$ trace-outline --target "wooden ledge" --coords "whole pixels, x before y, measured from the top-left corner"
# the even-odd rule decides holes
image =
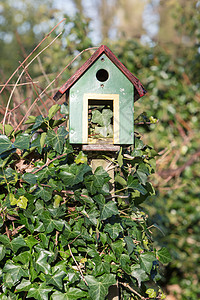
[[[120,146],[119,145],[105,144],[90,144],[86,145],[82,145],[82,150],[85,151],[109,151],[107,152],[111,151],[116,152],[120,150]]]

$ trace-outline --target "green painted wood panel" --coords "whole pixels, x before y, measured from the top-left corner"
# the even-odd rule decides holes
[[[69,99],[70,127],[70,143],[78,144],[82,142],[82,122],[83,100],[83,95],[86,93],[113,94],[119,94],[119,109],[120,135],[120,144],[133,144],[134,140],[134,87],[130,81],[126,77],[110,60],[104,53],[78,81],[74,84],[70,90]],[[100,82],[96,77],[96,72],[101,69],[105,69],[109,75],[108,79],[104,82]]]

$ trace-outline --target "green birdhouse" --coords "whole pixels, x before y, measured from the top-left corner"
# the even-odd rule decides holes
[[[134,143],[134,102],[147,93],[141,83],[118,59],[107,46],[101,45],[97,50],[55,94],[54,99],[57,100],[65,93],[69,99],[69,140],[71,144],[82,144],[84,150],[117,150],[120,145],[129,145]]]

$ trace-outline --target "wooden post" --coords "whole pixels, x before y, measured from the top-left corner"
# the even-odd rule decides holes
[[[115,191],[114,182],[114,163],[113,163],[105,158],[101,158],[99,154],[101,153],[97,151],[96,151],[96,147],[98,147],[99,146],[102,152],[102,150],[107,151],[111,151],[106,153],[107,154],[105,155],[114,160],[116,157],[117,150],[118,152],[120,148],[119,146],[109,145],[105,145],[105,147],[102,147],[102,145],[95,145],[87,145],[83,145],[81,149],[85,151],[87,148],[88,154],[88,160],[90,161],[90,165],[94,173],[97,167],[102,166],[108,173],[111,179],[110,180],[110,184],[109,186],[111,195]],[[116,284],[109,287],[109,290],[107,298],[109,300],[119,300],[119,291],[118,284]]]

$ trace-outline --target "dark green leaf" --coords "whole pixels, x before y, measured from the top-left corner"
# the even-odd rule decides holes
[[[138,179],[135,179],[133,176],[129,175],[128,178],[127,185],[128,183],[128,188],[130,189],[137,190],[143,195],[145,195],[147,192],[145,188],[139,183]]]
[[[48,116],[49,120],[53,117],[60,108],[60,105],[56,104],[52,106],[49,110]]]
[[[37,180],[37,176],[35,174],[29,173],[25,173],[24,175],[23,173],[22,179],[31,185],[32,185],[36,184]]]
[[[145,271],[141,268],[139,264],[131,266],[131,276],[132,276],[137,279],[138,283],[139,288],[141,286],[141,282],[149,280],[149,278]]]
[[[71,287],[65,292],[67,293],[62,293],[57,291],[52,294],[52,300],[73,300],[82,299],[87,296],[87,293],[84,291],[80,289],[72,287]]]
[[[4,245],[0,245],[0,261],[4,258],[6,251],[6,249]]]
[[[39,254],[39,255],[36,261],[36,267],[38,272],[40,272],[40,271],[46,274],[50,273],[51,268],[48,262],[48,253],[44,252],[46,251],[41,251]]]
[[[32,236],[31,235],[25,238],[26,245],[31,249],[29,250],[31,250],[33,246],[39,243],[39,241]]]
[[[106,224],[105,229],[104,227],[104,231],[109,233],[110,237],[115,240],[123,230],[122,226],[118,223],[113,223],[115,224]]]
[[[22,150],[27,149],[29,149],[30,143],[30,135],[26,133],[23,133],[18,136],[17,137],[13,145],[16,148],[18,148]]]
[[[3,269],[4,274],[5,273],[8,273],[11,278],[13,281],[15,283],[21,279],[21,277],[27,277],[29,276],[28,271],[23,269],[23,266],[18,264],[14,264],[12,261],[8,261],[5,265]]]
[[[130,258],[129,255],[125,254],[122,254],[120,257],[120,263],[123,270],[128,274],[132,273],[131,272],[130,264],[131,264]]]
[[[166,249],[168,248],[163,248],[159,250],[158,249],[157,254],[158,258],[160,262],[164,264],[169,264],[167,263],[171,262],[171,256],[168,250]]]
[[[44,281],[41,285],[41,282],[40,284],[36,284],[36,283],[32,285],[32,286],[29,290],[27,296],[27,298],[31,298],[39,300],[47,300],[49,299],[48,294],[54,289],[49,287],[48,287]]]
[[[16,286],[16,291],[18,292],[22,292],[29,291],[29,290],[31,286],[31,282],[30,281],[23,278],[21,282],[21,283]]]
[[[41,199],[42,199],[46,202],[50,200],[52,197],[52,191],[51,189],[47,187],[40,186],[39,185],[38,190],[36,193],[37,197],[41,197]]]
[[[67,134],[67,133],[66,129],[62,126],[60,128],[59,126],[57,133],[55,133],[52,129],[48,130],[46,138],[47,142],[48,145],[52,146],[52,148],[56,151],[61,154],[62,152],[65,141],[65,137]]]
[[[150,274],[150,272],[152,268],[153,263],[156,259],[153,253],[143,253],[141,254],[140,255],[141,267],[145,270],[147,274]]]
[[[91,169],[88,165],[84,164],[78,165],[74,164],[69,166],[68,165],[60,168],[61,170],[61,171],[58,176],[59,176],[64,183],[64,184],[68,186],[72,186],[79,183],[83,181],[83,177],[87,172],[91,171]]]
[[[44,117],[43,119],[42,115],[39,116],[38,115],[34,121],[34,124],[32,129],[34,130],[35,129],[39,128],[42,124],[44,121]]]
[[[52,285],[56,287],[61,290],[63,289],[63,279],[66,275],[67,274],[63,271],[61,271],[58,269],[55,273],[51,275],[49,274],[45,275],[46,282],[48,285]]]
[[[130,256],[135,248],[135,243],[134,245],[133,240],[130,236],[126,236],[124,239],[126,243],[127,247],[127,249]]]
[[[116,203],[114,201],[110,201],[106,203],[105,204],[100,206],[101,220],[104,220],[113,216],[114,215],[120,214],[119,213]]]
[[[11,242],[11,246],[14,253],[16,253],[21,247],[25,247],[26,245],[24,238],[20,235],[21,236],[19,236],[15,238],[13,238],[13,240]]]
[[[112,285],[116,283],[116,280],[114,275],[113,274],[107,275],[109,274],[105,274],[101,276],[97,278],[96,278],[93,276],[87,275],[89,276],[85,276],[85,278],[88,284],[89,288],[89,294],[91,298],[91,299],[100,300],[105,300],[105,298],[108,293],[108,288]]]
[[[0,154],[9,150],[12,149],[12,143],[8,138],[6,135],[0,135]]]

